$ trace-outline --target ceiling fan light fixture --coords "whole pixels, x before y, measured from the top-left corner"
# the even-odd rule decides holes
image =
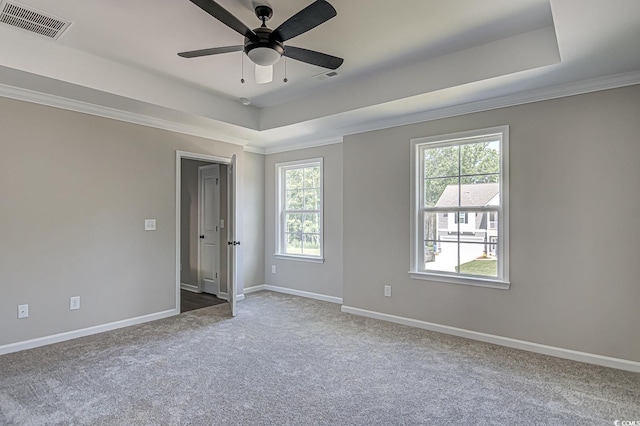
[[[270,47],[255,47],[247,52],[247,54],[253,63],[263,66],[268,66],[272,65],[276,63],[281,59],[282,53]]]

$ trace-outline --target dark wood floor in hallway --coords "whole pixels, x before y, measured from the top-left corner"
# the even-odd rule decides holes
[[[204,293],[196,293],[189,291],[185,290],[181,290],[181,312],[186,312],[206,307],[217,305],[226,302],[226,301],[215,296],[210,294]]]

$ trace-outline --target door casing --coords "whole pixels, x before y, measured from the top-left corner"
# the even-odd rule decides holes
[[[228,201],[228,222],[225,227],[227,231],[227,242],[233,242],[237,237],[237,214],[236,203],[237,199],[236,188],[236,154],[229,158],[182,151],[176,151],[176,226],[175,291],[176,311],[180,313],[180,289],[181,237],[181,160],[186,159],[204,161],[221,164],[226,164],[229,175],[227,180],[228,184],[228,191],[227,195]],[[228,298],[232,316],[236,316],[237,280],[237,249],[236,245],[228,245],[227,268],[227,276]]]

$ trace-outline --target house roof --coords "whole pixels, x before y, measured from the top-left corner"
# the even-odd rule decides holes
[[[461,192],[460,202],[462,206],[485,206],[499,193],[499,183],[481,183],[479,184],[464,184],[460,186]],[[458,185],[448,185],[443,192],[436,204],[436,207],[458,207]]]

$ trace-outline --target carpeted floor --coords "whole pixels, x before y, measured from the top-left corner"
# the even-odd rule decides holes
[[[227,304],[210,307],[166,319],[0,357],[0,425],[88,424],[107,425],[364,425],[613,425],[615,420],[640,421],[640,375],[525,352],[341,313],[338,305],[270,292],[252,294],[238,304],[239,316],[229,319]]]

